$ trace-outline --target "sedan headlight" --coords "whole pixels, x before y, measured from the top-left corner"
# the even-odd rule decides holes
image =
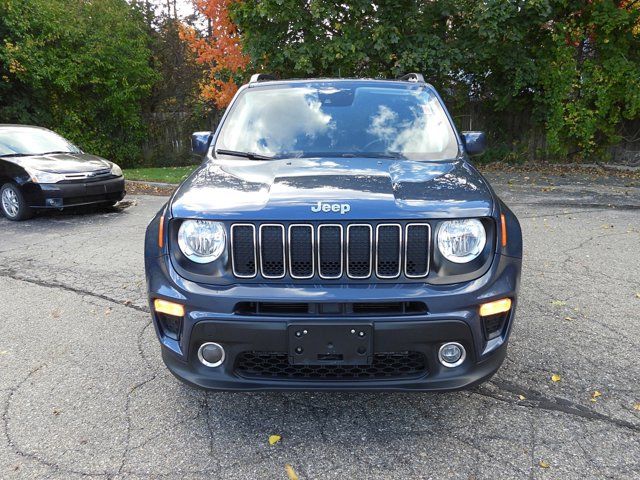
[[[437,241],[439,250],[444,257],[448,260],[455,263],[467,263],[478,257],[485,247],[486,241],[486,234],[485,229],[481,221],[477,219],[467,219],[463,220],[456,220],[446,221],[441,224],[439,228]]]
[[[226,232],[223,224],[219,222],[208,221],[204,220],[186,220],[181,224],[178,234],[178,243],[181,251],[191,261],[202,264],[213,262],[221,256],[224,251],[226,244]]]
[[[118,177],[123,175],[122,169],[117,165],[118,164],[113,163],[111,165],[111,174]]]
[[[65,179],[65,175],[56,173],[39,171],[31,168],[25,168],[31,179],[34,183],[45,184],[50,184],[57,183]]]

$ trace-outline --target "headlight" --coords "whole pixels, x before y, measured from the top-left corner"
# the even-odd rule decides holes
[[[438,247],[442,255],[448,260],[455,263],[467,263],[478,257],[485,247],[486,241],[486,233],[482,222],[476,219],[468,219],[464,220],[458,220],[446,221],[441,224],[438,231]]]
[[[220,257],[224,250],[226,245],[226,235],[223,223],[201,220],[186,220],[181,224],[178,234],[178,244],[183,254],[191,261],[202,264],[207,263],[211,263]]]
[[[34,183],[38,183],[47,184],[57,183],[65,179],[65,175],[56,173],[46,172],[41,171],[30,168],[25,168],[31,179]]]
[[[111,174],[118,177],[123,175],[122,169],[117,165],[118,164],[113,163],[111,165]]]

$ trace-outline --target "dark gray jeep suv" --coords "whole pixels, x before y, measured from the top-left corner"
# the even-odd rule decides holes
[[[149,301],[165,364],[177,377],[191,384],[216,390],[446,390],[464,388],[488,379],[503,362],[514,317],[521,270],[522,240],[519,222],[468,159],[485,147],[481,132],[458,132],[436,91],[416,73],[397,81],[332,79],[275,81],[256,76],[237,93],[215,133],[194,133],[193,150],[206,156],[203,163],[178,189],[148,226],[145,249]]]

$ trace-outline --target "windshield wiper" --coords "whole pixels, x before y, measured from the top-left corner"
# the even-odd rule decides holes
[[[20,157],[27,156],[31,156],[34,154],[18,153],[10,153],[8,154],[4,154],[0,155],[0,157]]]
[[[36,155],[41,155],[58,154],[74,154],[79,152],[65,151],[51,151],[47,152],[43,152]]]
[[[219,149],[215,151],[216,155],[219,154],[241,157],[246,158],[253,160],[272,160],[276,157],[271,157],[258,154],[251,152],[245,152],[229,150]]]

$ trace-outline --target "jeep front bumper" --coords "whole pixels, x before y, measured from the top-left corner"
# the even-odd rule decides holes
[[[146,258],[148,292],[152,311],[154,298],[168,300],[185,306],[185,316],[178,321],[177,333],[168,332],[162,316],[153,312],[154,327],[161,343],[163,360],[171,372],[183,381],[199,387],[216,390],[375,390],[420,391],[452,390],[470,387],[491,377],[503,362],[514,318],[522,259],[497,254],[490,268],[481,278],[460,284],[435,286],[424,283],[352,285],[292,285],[240,284],[223,287],[198,284],[181,278],[173,268],[168,256]],[[370,327],[372,354],[367,365],[355,366],[329,360],[326,365],[293,365],[289,327],[346,324],[356,330],[359,326]],[[330,305],[369,302],[420,302],[427,306],[422,313],[395,315],[350,315],[290,314],[284,315],[248,313],[237,306],[258,301],[276,304],[314,303]],[[513,303],[496,336],[488,338],[485,324],[478,312],[479,305],[502,298],[511,298]],[[445,367],[438,359],[439,348],[446,342],[458,342],[466,351],[466,359],[456,368]],[[224,363],[216,367],[207,367],[198,360],[198,349],[204,342],[215,342],[225,349]]]

